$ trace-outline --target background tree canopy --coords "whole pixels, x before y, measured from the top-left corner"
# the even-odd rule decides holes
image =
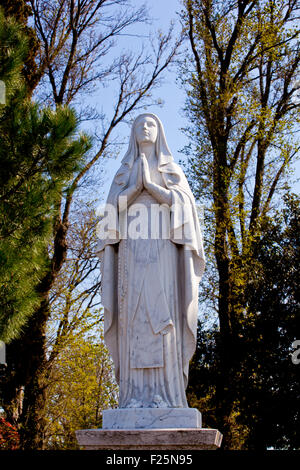
[[[297,365],[292,362],[291,354],[294,350],[292,346],[299,330],[299,272],[297,267],[299,262],[299,222],[300,198],[294,195],[289,195],[284,198],[285,205],[282,210],[278,210],[274,216],[265,220],[256,256],[256,265],[252,280],[247,286],[245,296],[247,300],[248,318],[244,320],[239,333],[240,342],[237,361],[239,369],[230,387],[234,400],[227,428],[231,430],[226,440],[230,449],[266,450],[267,448],[288,449],[298,449],[299,409],[299,373]],[[220,332],[218,327],[208,327],[199,322],[197,351],[191,364],[189,385],[187,391],[190,406],[199,408],[203,413],[204,425],[214,428],[219,425],[217,417],[220,404],[217,398],[216,388],[221,370],[222,360],[218,346]]]
[[[283,259],[275,243],[294,243],[291,262],[297,261],[300,239],[286,240],[291,229],[284,228],[275,209],[276,205],[283,206],[283,196],[289,191],[289,166],[298,156],[299,88],[299,61],[298,22],[299,6],[296,1],[192,1],[186,0],[181,15],[189,38],[191,53],[183,64],[183,85],[187,92],[186,112],[191,124],[186,130],[191,142],[185,150],[188,157],[187,169],[195,195],[206,202],[206,251],[208,255],[208,272],[200,298],[208,308],[215,311],[218,317],[218,326],[199,333],[201,363],[206,343],[210,366],[204,369],[211,381],[206,393],[207,406],[212,409],[216,426],[224,431],[224,448],[264,448],[268,445],[281,446],[275,439],[271,444],[265,431],[280,425],[272,421],[276,415],[273,400],[268,400],[273,388],[284,395],[279,378],[293,367],[288,352],[297,334],[293,327],[287,331],[287,324],[299,316],[299,301],[294,290],[289,297],[287,283],[292,282],[289,270],[280,284],[275,281],[274,274],[282,273]],[[288,202],[285,211],[296,210],[296,200]],[[291,429],[290,440],[285,436],[291,448],[296,445]],[[283,324],[282,309],[284,303],[289,310]],[[283,366],[275,374],[275,364]],[[271,236],[277,231],[277,242]]]
[[[7,85],[9,99],[10,88],[23,90],[16,96],[14,106],[4,105],[2,113],[12,112],[11,120],[3,119],[2,124],[7,134],[7,148],[0,154],[4,164],[7,159],[11,168],[8,181],[3,164],[4,197],[20,194],[19,204],[11,199],[14,211],[3,226],[4,235],[2,255],[6,262],[1,279],[5,294],[1,311],[1,337],[7,341],[7,366],[2,376],[1,403],[10,422],[16,426],[20,434],[21,449],[45,448],[46,412],[51,373],[71,331],[83,329],[88,314],[92,324],[99,290],[99,262],[93,255],[93,223],[89,223],[80,231],[78,223],[87,202],[84,198],[84,188],[89,184],[89,194],[99,193],[99,169],[94,186],[89,179],[100,160],[116,152],[112,134],[124,120],[141,107],[153,103],[151,90],[159,84],[160,77],[175,57],[182,37],[174,38],[171,29],[152,40],[151,49],[121,51],[114,47],[119,39],[132,25],[147,24],[148,18],[146,7],[136,8],[127,0],[53,1],[32,0],[3,3],[4,13],[1,18],[3,31],[1,52],[4,56],[1,77]],[[107,115],[80,104],[95,87],[106,87],[113,84],[114,100]],[[78,133],[79,115],[81,120],[94,121],[92,149],[90,139]],[[37,47],[33,57],[24,45],[29,42],[27,20],[30,16]],[[22,222],[21,233],[23,240],[16,242],[10,234],[10,222],[17,223],[16,213]],[[56,338],[48,351],[48,324],[56,316]],[[28,62],[34,60],[33,75],[29,81],[25,70]],[[16,286],[9,282],[12,274],[10,264],[14,263]],[[61,289],[61,277],[64,273],[69,292]],[[77,246],[72,236],[76,231],[84,246]],[[77,105],[78,114],[66,106],[71,104]],[[47,103],[49,107],[45,110],[39,102]],[[5,129],[9,122],[13,124],[9,130]],[[4,305],[7,296],[9,308]],[[8,208],[2,207],[3,216]],[[6,249],[14,251],[12,257]],[[87,235],[86,226],[91,230]]]

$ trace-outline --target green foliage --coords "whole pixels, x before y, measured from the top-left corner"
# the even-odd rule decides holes
[[[280,449],[299,449],[298,431],[299,427],[299,366],[291,361],[292,343],[297,339],[300,328],[299,266],[300,244],[299,234],[300,208],[300,199],[294,195],[286,195],[284,208],[265,221],[256,255],[256,265],[246,289],[247,314],[240,330],[239,341],[236,347],[238,370],[232,378],[229,391],[234,397],[227,419],[228,440],[233,449],[264,450],[269,447]],[[217,398],[216,389],[222,363],[219,353],[220,332],[218,328],[204,329],[203,324],[198,323],[197,351],[191,363],[189,386],[187,392],[190,406],[198,407],[203,413],[204,425],[213,428],[217,427],[220,403]]]
[[[248,372],[248,376],[241,386],[241,395],[247,395],[246,410],[242,413],[241,422],[248,421],[255,430],[250,437],[248,445],[254,448],[272,446],[276,448],[299,449],[298,431],[299,427],[299,366],[291,361],[292,343],[299,338],[300,324],[299,267],[300,257],[300,199],[295,195],[285,195],[285,207],[265,222],[256,258],[261,269],[253,275],[253,282],[248,284],[246,294],[248,311],[252,317],[243,333],[244,352],[242,368]]]
[[[35,308],[39,305],[40,297],[36,287],[46,271],[48,264],[47,248],[57,210],[57,203],[65,186],[76,171],[80,169],[90,145],[89,139],[85,136],[77,137],[77,118],[72,110],[62,107],[55,111],[41,108],[26,99],[21,74],[23,59],[26,49],[26,40],[20,27],[10,19],[6,21],[0,10],[0,34],[2,46],[0,54],[0,79],[6,83],[6,105],[0,105],[0,136],[1,140],[0,159],[1,164],[0,177],[0,211],[1,215],[0,232],[0,338],[6,342],[18,336],[20,330]]]
[[[12,17],[18,24],[18,29],[22,28],[23,36],[23,43],[25,42],[24,46],[28,44],[25,54],[23,56],[22,71],[21,73],[25,80],[27,89],[30,94],[36,86],[39,79],[36,62],[36,58],[39,48],[39,43],[34,29],[28,26],[28,19],[32,14],[30,3],[30,0],[0,0],[0,7],[3,11],[6,18],[9,22],[9,17]],[[24,34],[26,37],[26,41],[24,41]]]
[[[27,52],[28,46],[27,38],[23,34],[21,26],[10,18],[6,19],[5,15],[1,7],[0,10],[0,79],[5,83],[6,89],[6,100],[9,100],[15,94],[17,89],[22,87],[21,69],[23,65],[24,58]],[[3,114],[3,106],[0,105],[0,113]]]
[[[259,258],[265,225],[274,212],[274,204],[281,204],[280,196],[289,190],[292,164],[297,157],[299,146],[297,127],[299,120],[299,93],[298,67],[300,60],[297,17],[300,8],[297,2],[246,0],[242,2],[211,0],[185,0],[182,15],[191,44],[191,53],[183,63],[183,84],[187,92],[186,114],[191,122],[186,131],[191,143],[185,150],[188,160],[187,169],[195,195],[205,204],[207,275],[203,282],[200,297],[211,315],[218,315],[218,329],[211,325],[209,330],[215,343],[215,366],[211,379],[214,384],[216,421],[225,434],[225,448],[259,447],[258,428],[253,425],[254,417],[245,412],[246,402],[252,400],[249,381],[256,363],[243,362],[243,358],[252,357],[246,338],[252,338],[256,348],[256,335],[260,336],[259,324],[256,320],[256,310],[251,302],[255,296],[251,290],[255,282],[264,283],[259,274],[263,269]],[[242,387],[243,382],[248,385],[247,389]]]
[[[99,260],[94,257],[96,238],[96,219],[92,204],[80,202],[78,209],[73,212],[67,237],[68,251],[67,258],[52,288],[50,296],[51,302],[50,306],[51,310],[47,323],[47,349],[42,378],[43,389],[47,391],[46,411],[40,410],[40,415],[45,413],[45,430],[43,434],[44,448],[77,449],[75,429],[101,427],[102,410],[116,405],[117,386],[114,381],[111,361],[103,341],[103,310],[99,308],[100,299],[99,292],[100,283]]]
[[[102,410],[115,407],[117,403],[117,387],[113,377],[111,360],[103,341],[103,334],[98,320],[97,336],[84,336],[77,333],[68,339],[68,343],[61,351],[52,368],[45,411],[46,416],[45,440],[47,449],[78,449],[75,433],[76,430],[98,428],[102,426]]]

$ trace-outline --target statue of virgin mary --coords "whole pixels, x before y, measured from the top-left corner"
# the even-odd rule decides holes
[[[198,287],[205,265],[201,233],[194,198],[183,172],[175,162],[167,144],[162,123],[156,115],[144,112],[133,121],[128,149],[114,178],[108,195],[107,206],[115,211],[114,224],[106,224],[106,235],[98,239],[97,254],[101,261],[102,303],[104,307],[104,338],[114,362],[116,379],[119,385],[119,408],[188,408],[185,391],[187,385],[189,362],[195,350],[198,306]],[[105,218],[99,223],[104,224]]]

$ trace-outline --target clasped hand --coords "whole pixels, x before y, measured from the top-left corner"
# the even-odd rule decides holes
[[[137,177],[136,181],[132,181],[129,187],[124,190],[120,193],[119,199],[118,201],[120,210],[125,210],[127,206],[131,204],[131,203],[136,197],[145,187],[149,192],[153,192],[154,188],[154,184],[151,182],[149,166],[148,162],[144,154],[141,154],[141,157],[135,162],[138,166],[137,173]]]
[[[151,183],[150,171],[148,162],[144,154],[141,154],[138,171],[137,185],[138,189],[142,190],[144,186],[147,189]]]
[[[151,181],[151,177],[150,173],[149,164],[144,154],[141,154],[140,158],[136,162],[138,166],[137,180],[135,184],[131,188],[130,193],[133,198],[145,188],[160,204],[166,204],[171,207],[172,202],[172,198],[171,191],[157,184],[153,181]]]

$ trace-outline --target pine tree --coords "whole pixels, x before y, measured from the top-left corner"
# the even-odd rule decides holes
[[[10,17],[6,18],[0,9],[0,79],[5,85],[6,92],[5,103],[0,105],[0,137],[1,141],[0,156],[0,325],[0,339],[7,343],[15,339],[26,329],[34,329],[34,323],[30,326],[30,318],[43,302],[42,284],[49,281],[46,274],[49,270],[49,242],[59,209],[58,203],[63,195],[63,188],[82,167],[86,153],[90,147],[90,139],[84,135],[77,135],[78,122],[75,113],[67,107],[58,107],[56,111],[42,108],[28,99],[28,90],[22,75],[24,60],[27,56],[28,41],[24,33],[24,28]],[[11,404],[5,410],[9,420],[12,424],[18,412],[18,401],[12,384],[7,388],[3,383],[1,389],[3,402]],[[16,370],[22,357],[22,351],[15,351],[14,357],[10,362],[12,370]],[[30,347],[32,357],[40,355],[38,342]],[[10,344],[7,344],[7,357],[10,358]],[[25,366],[30,368],[30,360]]]
[[[40,75],[38,72],[38,68],[35,60],[39,49],[39,41],[33,28],[28,25],[28,19],[32,16],[32,12],[29,0],[0,0],[0,7],[2,7],[5,17],[13,17],[17,22],[23,26],[23,30],[26,35],[28,46],[25,54],[23,58],[22,74],[25,80],[28,93],[31,94],[40,79]]]
[[[6,105],[2,105],[0,111],[0,132],[1,140],[0,157],[1,161],[0,180],[1,187],[0,204],[1,219],[0,226],[1,239],[0,246],[1,268],[1,307],[0,330],[2,340],[8,341],[17,335],[20,328],[25,322],[35,304],[40,301],[38,292],[34,292],[34,285],[41,278],[45,262],[45,252],[52,226],[56,199],[61,193],[63,185],[79,167],[83,155],[88,146],[88,141],[84,136],[78,140],[73,139],[76,129],[76,118],[73,112],[67,108],[61,108],[54,112],[48,109],[42,110],[35,104],[30,103],[26,98],[20,71],[23,64],[22,58],[27,49],[22,30],[11,20],[6,20],[1,12],[0,21],[0,40],[2,44],[0,62],[0,78],[6,85]]]

